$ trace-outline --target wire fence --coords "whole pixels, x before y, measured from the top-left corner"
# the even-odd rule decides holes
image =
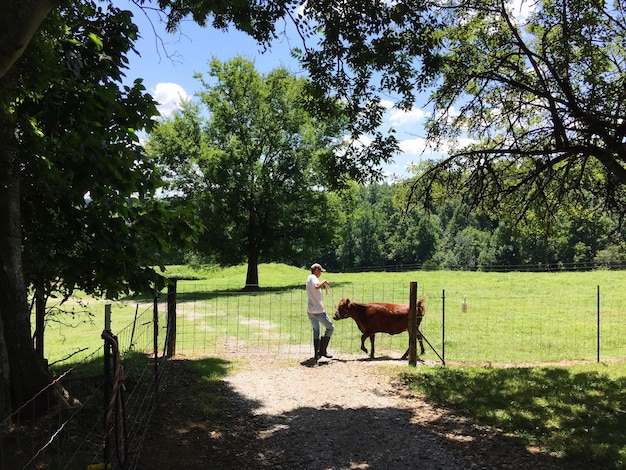
[[[168,331],[174,331],[166,297],[152,303],[136,304],[132,322],[116,331],[115,341],[124,369],[123,376],[124,394],[120,402],[123,407],[110,426],[111,384],[103,370],[106,357],[104,344],[89,350],[85,358],[73,364],[61,362],[55,367],[54,381],[39,393],[48,397],[48,414],[42,418],[25,415],[22,408],[0,423],[0,469],[89,469],[108,468],[136,468],[159,390],[167,380]],[[464,288],[440,289],[418,284],[418,297],[426,296],[426,313],[419,328],[429,346],[421,359],[433,363],[512,365],[623,360],[626,356],[626,300],[621,292],[596,286],[579,286],[574,290],[558,289],[531,296],[524,292],[528,286],[488,295]],[[306,295],[303,289],[289,289],[251,293],[213,286],[180,283],[175,293],[176,353],[189,356],[214,356],[226,358],[272,354],[292,358],[307,359],[313,355],[311,326],[306,313]],[[355,302],[409,303],[409,283],[335,284],[323,297],[327,312],[332,317],[339,300],[346,297]],[[353,358],[368,357],[361,349],[361,335],[353,319],[334,320],[335,329],[329,349],[336,357]],[[376,356],[399,359],[408,346],[408,334],[376,334]],[[62,385],[65,394],[50,393]],[[82,334],[74,329],[66,334]],[[109,364],[109,374],[117,373]]]
[[[36,396],[0,423],[0,469],[132,469],[136,466],[161,384],[166,381],[168,372],[163,342],[160,349],[154,350],[155,338],[165,341],[164,328],[155,328],[155,324],[166,325],[166,305],[162,302],[137,312],[133,322],[118,331],[115,340],[119,346],[120,358],[124,366],[119,399],[114,405],[122,412],[107,416],[109,409],[106,402],[111,398],[110,384],[105,378],[107,374],[104,370],[106,347],[105,343],[86,352],[81,360],[73,364],[60,362],[54,369],[54,380],[39,394],[48,398],[47,414],[42,417],[24,413]],[[124,424],[123,440],[118,439],[117,433]],[[66,333],[80,335],[79,331],[73,330]]]
[[[601,291],[597,285],[578,288],[573,292],[558,290],[531,296],[524,293],[526,286],[521,286],[518,292],[500,292],[495,296],[459,289],[429,290],[427,285],[418,285],[418,297],[427,296],[426,311],[420,330],[436,350],[426,354],[423,358],[437,360],[440,354],[446,362],[473,364],[537,364],[551,362],[607,360],[626,358],[626,298],[618,290]],[[278,354],[305,357],[313,352],[311,328],[306,312],[306,295],[303,289],[246,293],[224,290],[214,287],[202,293],[197,286],[186,284],[177,291],[177,352],[191,355]],[[348,298],[356,302],[409,303],[409,285],[404,283],[367,285],[335,285],[324,298],[326,310],[332,318],[339,299]],[[335,329],[331,342],[331,349],[341,355],[365,354],[361,349],[361,333],[353,320],[334,320]],[[399,358],[408,346],[407,333],[393,336],[376,334],[376,350],[378,354]]]

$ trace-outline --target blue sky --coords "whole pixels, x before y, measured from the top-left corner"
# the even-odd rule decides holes
[[[192,77],[196,73],[207,73],[209,60],[214,57],[226,62],[239,55],[254,61],[256,67],[259,72],[264,73],[278,66],[284,67],[296,75],[303,76],[302,69],[296,60],[289,56],[290,45],[297,45],[297,38],[287,38],[272,45],[271,49],[264,53],[254,40],[235,30],[224,32],[210,28],[201,28],[191,21],[186,22],[182,25],[180,33],[173,35],[167,33],[156,17],[152,18],[152,26],[143,13],[130,7],[135,13],[135,21],[139,27],[141,38],[135,45],[141,56],[130,53],[130,68],[126,73],[127,79],[131,81],[137,78],[143,78],[145,87],[161,105],[159,109],[164,116],[168,116],[179,105],[181,100],[193,98],[201,89],[200,81]],[[401,142],[402,153],[394,156],[394,162],[384,167],[385,173],[391,178],[395,175],[402,177],[409,176],[406,165],[432,155],[424,152],[423,126],[426,115],[424,110],[415,107],[411,112],[401,112],[390,107],[385,116],[384,132],[391,126],[396,130],[396,136]]]

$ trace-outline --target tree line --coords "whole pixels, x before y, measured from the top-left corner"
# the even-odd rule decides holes
[[[607,214],[596,217],[569,214],[564,210],[549,228],[542,223],[534,223],[532,215],[518,225],[470,210],[459,198],[451,198],[429,210],[407,210],[406,191],[412,180],[401,182],[360,184],[352,182],[344,190],[325,193],[324,216],[317,221],[313,231],[319,235],[309,246],[310,250],[304,253],[298,250],[300,239],[296,237],[284,240],[281,245],[292,243],[291,249],[261,257],[261,262],[281,262],[298,266],[306,266],[315,260],[332,270],[339,271],[426,269],[475,270],[557,270],[623,267],[626,263],[626,252],[622,236],[617,228],[620,223]],[[223,264],[218,244],[212,245],[212,250],[204,251],[202,243],[186,251],[173,253],[171,264]],[[236,263],[246,262],[242,252]],[[209,218],[204,224],[211,227],[212,223]]]
[[[204,89],[169,118],[161,120],[151,132],[145,148],[150,161],[166,175],[166,200],[194,211],[205,228],[187,252],[175,251],[168,261],[175,263],[247,264],[246,289],[259,289],[258,266],[261,262],[281,262],[306,267],[315,259],[336,270],[414,267],[433,269],[489,270],[496,269],[555,269],[620,265],[626,258],[621,220],[616,212],[605,211],[599,198],[583,188],[560,189],[552,198],[569,201],[546,210],[545,201],[529,203],[523,212],[494,209],[489,200],[478,206],[462,192],[454,192],[449,188],[470,186],[476,177],[470,167],[437,176],[437,186],[423,191],[424,176],[439,169],[440,161],[425,161],[413,167],[414,177],[394,183],[356,181],[340,171],[328,171],[336,162],[330,163],[345,147],[342,138],[346,122],[341,113],[342,108],[322,119],[305,106],[308,82],[279,67],[264,75],[256,71],[252,61],[238,57],[228,62],[211,60],[208,74],[213,81],[198,73]]]
[[[428,210],[407,208],[406,191],[412,180],[396,183],[354,184],[346,192],[329,195],[334,219],[328,222],[334,227],[334,237],[331,243],[321,251],[320,258],[324,264],[335,270],[392,269],[415,268],[428,269],[485,270],[562,269],[621,266],[626,262],[623,234],[618,230],[619,222],[608,215],[572,214],[563,209],[550,226],[536,222],[533,214],[528,213],[526,219],[515,224],[510,220],[502,220],[488,214],[471,210],[459,197],[446,199]]]

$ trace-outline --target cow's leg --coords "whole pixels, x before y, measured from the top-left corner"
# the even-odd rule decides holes
[[[363,334],[361,338],[361,350],[366,353],[368,353],[368,351],[364,344],[364,343],[368,336],[368,335]]]
[[[375,341],[375,334],[372,334],[370,337],[371,346],[370,357],[370,358],[374,358],[375,350],[375,345],[374,347]]]
[[[420,331],[419,332],[419,327],[421,323],[422,318],[421,316],[417,318],[417,338],[419,342],[421,351],[421,355],[425,354],[425,351],[423,343],[423,337]],[[422,317],[423,315],[423,306],[422,308]]]
[[[408,348],[405,353],[402,355],[401,360],[406,360],[408,358],[409,350]]]
[[[418,329],[418,331],[417,338],[419,342],[421,351],[421,355],[425,354],[425,349],[423,343],[423,337],[421,333],[420,334]]]

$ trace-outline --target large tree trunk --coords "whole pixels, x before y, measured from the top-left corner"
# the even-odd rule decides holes
[[[54,7],[60,4],[62,0],[6,0],[0,2],[1,11],[0,20],[0,77],[4,76],[23,53],[35,33],[43,21]]]
[[[248,259],[246,279],[246,283],[244,291],[260,291],[259,283],[258,268],[259,253],[258,249],[250,248],[248,251]]]
[[[0,411],[0,419],[4,418],[13,410],[22,405],[47,385],[49,376],[41,360],[37,357],[31,338],[30,313],[22,265],[19,168],[15,130],[10,116],[0,114],[0,193],[0,270],[0,328],[3,334],[0,344],[0,398],[3,402]],[[47,402],[47,394],[41,394],[38,402],[32,404],[36,411],[42,411]],[[32,412],[32,406],[27,409]],[[10,395],[10,402],[6,400]]]
[[[8,358],[7,346],[4,337],[4,325],[0,314],[0,421],[10,414],[12,409],[10,395],[10,370]]]

